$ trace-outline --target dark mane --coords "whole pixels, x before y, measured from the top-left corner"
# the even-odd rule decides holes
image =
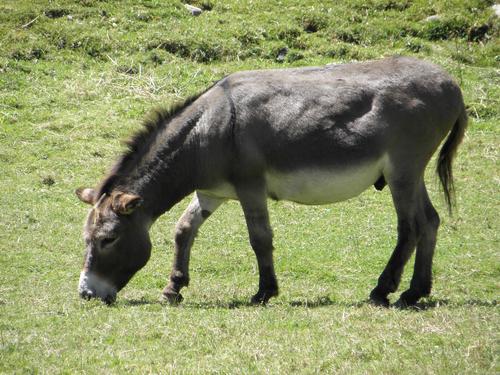
[[[125,176],[147,152],[156,138],[158,134],[162,132],[173,118],[179,114],[201,96],[213,87],[216,83],[207,89],[197,94],[191,96],[183,101],[175,103],[168,107],[159,107],[154,109],[147,115],[143,121],[143,127],[133,135],[129,140],[125,142],[127,149],[116,162],[108,174],[102,181],[98,189],[98,197],[105,193],[109,194],[121,176]]]

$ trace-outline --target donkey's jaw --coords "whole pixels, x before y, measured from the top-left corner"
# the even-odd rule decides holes
[[[85,271],[85,270],[81,272],[78,289],[79,294],[81,298],[88,300],[92,298],[99,298],[105,303],[109,304],[115,301],[117,292],[117,288],[112,285],[111,284],[94,273]]]

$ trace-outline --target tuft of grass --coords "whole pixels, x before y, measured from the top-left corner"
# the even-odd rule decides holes
[[[442,19],[434,20],[427,23],[421,32],[422,37],[431,41],[452,39],[455,38],[464,38],[467,36],[470,26],[468,22],[465,18],[461,18]]]

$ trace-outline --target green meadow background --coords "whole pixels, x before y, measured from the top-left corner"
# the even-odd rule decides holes
[[[489,0],[466,0],[226,1],[193,1],[204,13],[194,18],[179,0],[1,0],[0,5],[0,374],[112,373],[235,374],[492,374],[499,373],[499,197],[499,148],[500,70],[499,20]],[[124,147],[122,141],[140,127],[141,119],[152,107],[171,104],[199,91],[231,72],[248,69],[308,66],[374,59],[397,54],[415,56],[440,64],[455,77],[462,87],[470,119],[469,128],[456,160],[457,210],[449,217],[433,169],[434,162],[426,174],[431,196],[442,218],[435,259],[433,294],[414,309],[377,308],[367,303],[367,297],[389,257],[396,239],[396,220],[388,189],[378,192],[372,189],[352,200],[334,205],[307,207],[285,202],[269,202],[275,237],[275,259],[281,294],[264,308],[247,304],[257,287],[256,261],[248,241],[242,212],[237,202],[227,202],[202,228],[192,252],[191,286],[183,291],[185,301],[177,307],[160,304],[159,297],[170,272],[173,226],[187,203],[186,199],[156,222],[151,233],[154,248],[150,262],[119,295],[116,303],[108,307],[97,301],[81,301],[76,290],[83,259],[82,227],[87,208],[72,193],[79,186],[95,186]],[[410,260],[400,290],[407,288],[412,269]]]

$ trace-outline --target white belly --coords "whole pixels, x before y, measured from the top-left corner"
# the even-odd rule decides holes
[[[382,170],[382,161],[375,161],[364,165],[348,167],[336,170],[326,169],[318,169],[300,170],[286,173],[282,172],[270,171],[266,174],[267,189],[269,197],[280,200],[287,200],[305,204],[324,204],[342,201],[357,196],[373,184],[381,176]]]
[[[358,165],[346,167],[339,169],[318,168],[302,169],[286,172],[272,170],[266,171],[265,178],[268,197],[277,200],[286,200],[304,204],[317,205],[337,202],[349,199],[358,195],[375,183],[382,173],[385,158]],[[201,192],[207,195],[227,199],[238,199],[235,188],[230,183],[226,182],[215,187]]]

